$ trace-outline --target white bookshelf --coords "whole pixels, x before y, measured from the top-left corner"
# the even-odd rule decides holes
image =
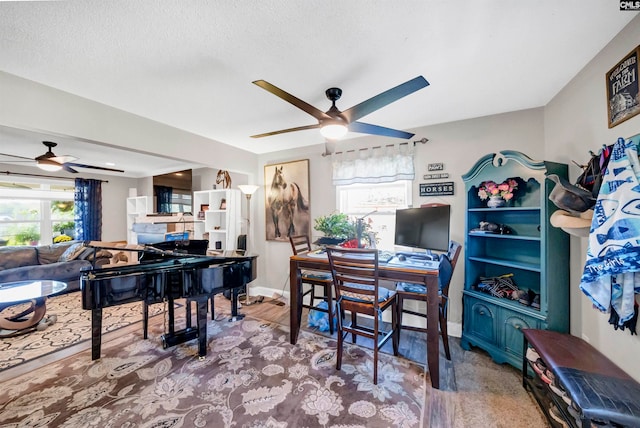
[[[199,212],[203,212],[204,217],[203,222],[198,222],[194,224],[194,239],[207,239],[208,235],[209,245],[209,249],[214,250],[222,251],[235,249],[237,244],[237,238],[241,231],[242,218],[241,215],[241,192],[236,189],[217,189],[213,190],[194,191],[193,204],[194,216],[198,219]],[[224,207],[221,206],[224,199]],[[219,248],[215,247],[218,242]]]
[[[132,244],[137,244],[137,234],[132,229],[137,217],[144,216],[153,212],[153,201],[151,196],[138,196],[136,197],[128,197],[126,201],[127,229],[127,243]]]

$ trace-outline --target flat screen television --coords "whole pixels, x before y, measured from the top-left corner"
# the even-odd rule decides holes
[[[450,219],[450,205],[443,205],[441,206],[434,206],[396,210],[394,245],[399,246],[412,247],[427,250],[441,251],[445,252],[449,249]]]

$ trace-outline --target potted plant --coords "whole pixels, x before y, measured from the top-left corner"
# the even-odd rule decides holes
[[[334,213],[319,217],[314,220],[314,229],[324,234],[324,237],[322,237],[315,242],[319,245],[335,245],[355,236],[355,227],[346,214],[340,213]]]
[[[58,232],[61,234],[71,236],[71,237],[75,235],[75,222],[73,221],[65,221],[58,223],[54,224],[52,228],[54,232]]]
[[[25,228],[19,230],[14,236],[15,243],[18,245],[37,245],[40,238],[40,234],[37,229],[36,225],[32,225]]]

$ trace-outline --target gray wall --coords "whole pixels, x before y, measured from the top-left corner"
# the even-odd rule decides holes
[[[614,143],[618,137],[630,137],[640,133],[640,114],[610,129],[607,125],[607,108],[605,82],[605,75],[613,66],[638,45],[640,38],[640,16],[638,16],[595,57],[566,87],[562,89],[546,107],[544,117],[545,151],[550,159],[570,164],[570,179],[575,180],[580,172],[579,168],[572,166],[571,160],[582,162],[586,161],[588,149],[596,152],[604,145]],[[585,339],[619,365],[635,379],[640,380],[640,367],[637,362],[640,354],[640,336],[630,336],[628,331],[615,331],[608,323],[608,314],[603,314],[593,308],[591,302],[579,289],[580,278],[582,274],[587,250],[588,240],[584,238],[571,237],[571,333]]]

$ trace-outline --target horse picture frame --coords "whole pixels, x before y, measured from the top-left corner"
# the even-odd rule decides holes
[[[289,242],[289,236],[309,234],[311,230],[310,207],[309,159],[302,160],[283,162],[264,166],[265,182],[265,220],[266,240],[273,241]]]

